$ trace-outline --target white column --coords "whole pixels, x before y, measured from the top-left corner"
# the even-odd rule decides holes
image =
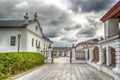
[[[111,51],[109,47],[107,45],[106,50],[106,61],[107,59],[106,65],[109,66],[110,64],[110,60],[111,56],[110,55]]]
[[[89,59],[90,62],[93,61],[93,53],[94,47],[91,47],[89,48],[90,60]]]
[[[73,45],[72,50],[72,63],[76,63],[75,54],[75,47]]]
[[[116,66],[113,70],[113,72],[120,75],[120,39],[117,39],[119,40],[115,40],[117,41],[116,46],[116,50],[115,48],[116,52],[116,54],[115,52],[116,56]]]
[[[57,51],[57,56],[59,56],[59,51]]]
[[[85,60],[88,60],[88,55],[89,57],[88,53],[88,49],[84,49],[85,55]]]
[[[64,58],[64,51],[62,51],[62,55]]]
[[[104,59],[103,58],[104,54],[103,56],[102,46],[100,44],[99,49],[99,62],[96,64],[101,65],[102,65]]]
[[[47,61],[48,63],[52,63],[52,55],[51,57],[52,53],[52,48],[48,48],[48,56]]]

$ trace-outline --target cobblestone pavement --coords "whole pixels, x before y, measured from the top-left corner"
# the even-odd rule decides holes
[[[18,77],[16,77],[12,80],[113,80],[113,78],[102,72],[101,72],[94,68],[86,64],[70,64],[69,62],[69,58],[61,57],[63,58],[59,58],[53,61],[56,63],[52,64],[48,64],[41,67],[33,71]],[[59,62],[60,60],[60,64]]]

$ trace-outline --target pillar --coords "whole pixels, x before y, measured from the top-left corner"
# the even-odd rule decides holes
[[[64,58],[64,51],[62,51],[62,55]]]
[[[72,50],[72,63],[76,63],[75,52],[76,54],[74,45],[73,43]]]
[[[102,46],[100,44],[99,49],[99,62],[96,64],[101,65],[102,65],[104,58],[103,60],[104,54],[103,56]]]
[[[52,63],[52,48],[50,46],[48,49],[48,54],[47,61],[48,63]]]
[[[110,63],[111,59],[110,61],[111,57],[110,55],[111,51],[111,50],[107,45],[106,50],[106,62],[107,60],[106,65],[109,66],[111,62]]]
[[[116,40],[115,46],[116,46],[115,50],[116,50],[115,56],[116,54],[116,66],[113,70],[113,72],[120,75],[120,39]]]
[[[88,61],[92,62],[93,60],[93,53],[94,47],[90,47],[89,50],[90,56],[90,60]]]
[[[84,49],[85,55],[85,60],[88,60],[88,55],[89,57],[88,53],[88,49]]]
[[[59,56],[59,51],[57,51],[57,56]]]

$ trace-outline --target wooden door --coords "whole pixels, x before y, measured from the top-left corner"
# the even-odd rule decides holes
[[[94,60],[95,61],[99,61],[99,48],[97,47],[95,47],[93,52]]]
[[[115,56],[116,58],[115,53],[115,49],[113,48],[111,48],[111,66],[114,66],[115,68],[116,62]]]

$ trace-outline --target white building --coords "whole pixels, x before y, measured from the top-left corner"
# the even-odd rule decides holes
[[[56,56],[69,57],[70,56],[70,52],[71,48],[69,47],[53,47],[53,55]]]
[[[37,13],[35,13],[34,18],[34,20],[29,20],[28,13],[26,13],[25,17],[24,15],[24,20],[0,20],[0,52],[16,52],[21,51],[19,52],[25,51],[32,52],[36,52],[44,50],[47,50],[48,46],[52,44],[52,42],[43,35],[42,29],[38,20],[37,21],[38,16]]]
[[[104,24],[104,39],[99,41],[97,44],[93,45],[89,46],[91,45],[86,44],[87,47],[83,49],[85,52],[85,56],[90,56],[88,57],[87,57],[86,62],[90,65],[98,69],[99,70],[104,72],[108,74],[114,78],[114,80],[120,80],[120,24],[119,26],[120,20],[120,1],[107,12],[101,19],[101,20]],[[76,52],[75,54],[77,54]]]

